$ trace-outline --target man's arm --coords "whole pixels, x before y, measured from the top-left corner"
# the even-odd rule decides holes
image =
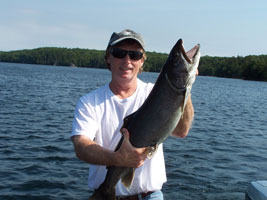
[[[185,108],[184,112],[180,120],[177,125],[172,134],[173,136],[183,138],[187,136],[193,120],[194,116],[194,110],[191,98],[191,96],[190,96],[186,105]]]
[[[74,146],[76,154],[79,159],[91,164],[111,166],[119,166],[132,167],[136,168],[142,166],[146,157],[145,153],[144,155],[145,148],[135,148],[130,144],[129,137],[129,132],[125,129],[123,129],[124,139],[122,144],[119,150],[115,152],[106,149],[102,147],[87,137],[82,135],[73,136],[72,139]]]

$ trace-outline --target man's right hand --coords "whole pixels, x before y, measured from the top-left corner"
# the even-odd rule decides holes
[[[118,165],[122,166],[129,167],[137,168],[143,165],[145,160],[147,157],[146,152],[145,154],[146,148],[136,148],[132,146],[129,140],[130,134],[126,128],[124,128],[121,130],[124,138],[121,146],[119,150],[117,151],[116,152],[118,160]]]

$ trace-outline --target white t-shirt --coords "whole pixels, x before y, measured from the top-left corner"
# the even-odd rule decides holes
[[[153,83],[145,83],[138,79],[137,89],[133,95],[125,99],[121,99],[114,95],[107,84],[87,94],[80,98],[76,106],[73,123],[72,136],[77,135],[85,135],[96,142],[103,147],[110,150],[115,150],[116,147],[121,137],[120,130],[123,124],[123,119],[130,114],[136,111],[143,103],[149,94],[153,87]],[[162,143],[159,147],[157,151],[151,159],[146,159],[144,165],[136,169],[133,183],[130,189],[126,189],[120,180],[116,186],[116,195],[118,196],[135,194],[143,192],[159,190],[161,189],[163,184],[166,180],[165,164],[164,160]],[[104,181],[107,170],[106,166],[90,165],[88,182],[89,188],[96,189]]]

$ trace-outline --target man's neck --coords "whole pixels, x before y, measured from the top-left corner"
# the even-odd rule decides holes
[[[128,83],[117,83],[113,81],[110,82],[109,86],[111,90],[115,95],[121,99],[124,99],[129,97],[136,91],[137,85],[137,78],[136,80]]]

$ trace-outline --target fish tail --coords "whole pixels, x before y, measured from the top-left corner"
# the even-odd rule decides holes
[[[108,192],[101,190],[101,186],[99,189],[95,190],[95,191],[91,197],[89,197],[89,200],[116,200],[115,189],[113,191],[109,192]]]

